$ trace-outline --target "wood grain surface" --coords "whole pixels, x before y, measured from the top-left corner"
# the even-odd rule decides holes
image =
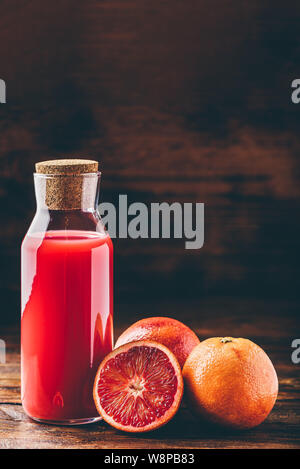
[[[125,449],[136,448],[148,449],[163,448],[279,448],[287,449],[300,448],[300,383],[299,366],[291,362],[291,344],[299,325],[295,321],[294,311],[299,305],[292,302],[282,302],[251,300],[247,301],[227,298],[216,300],[211,298],[202,303],[201,307],[197,304],[169,304],[170,308],[178,312],[173,316],[183,320],[195,330],[202,340],[210,336],[227,335],[248,337],[263,347],[271,358],[278,373],[280,389],[278,399],[272,412],[266,421],[255,429],[243,433],[217,430],[206,425],[199,424],[185,404],[170,423],[155,432],[135,436],[116,431],[105,423],[100,423],[79,427],[63,427],[43,425],[31,421],[23,412],[20,399],[20,365],[18,332],[15,327],[1,329],[1,336],[6,339],[8,352],[6,364],[0,365],[0,448],[101,448],[110,449],[121,448]],[[130,323],[138,317],[137,305],[131,304],[123,308],[116,320],[116,337]],[[239,313],[244,309],[255,312],[245,320],[245,314]],[[151,309],[165,308],[165,304],[151,305]]]
[[[279,0],[271,2],[255,0],[240,2],[215,0],[208,2],[166,0],[154,3],[147,0],[65,0],[58,2],[41,2],[37,0],[2,0],[0,6],[0,77],[7,82],[7,104],[0,106],[0,295],[3,307],[0,316],[0,323],[17,323],[19,314],[20,244],[35,211],[32,175],[35,162],[51,158],[82,156],[99,160],[102,171],[102,201],[117,202],[119,193],[127,194],[129,202],[205,202],[205,245],[200,251],[186,252],[183,240],[116,240],[116,298],[123,302],[132,297],[144,298],[147,303],[155,296],[166,299],[175,294],[186,299],[223,295],[295,297],[299,289],[300,272],[297,251],[300,233],[299,214],[299,108],[291,103],[291,81],[299,75],[299,30],[300,8],[295,0],[283,5]]]

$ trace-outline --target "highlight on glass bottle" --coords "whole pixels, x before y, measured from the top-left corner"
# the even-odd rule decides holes
[[[33,419],[44,422],[69,425],[93,422],[100,419],[93,401],[93,382],[98,366],[106,354],[112,350],[113,338],[113,248],[111,239],[105,230],[97,208],[99,195],[100,175],[97,161],[75,159],[71,160],[54,160],[37,163],[34,177],[37,211],[22,244],[21,261],[22,305],[21,328],[21,391],[24,410]]]

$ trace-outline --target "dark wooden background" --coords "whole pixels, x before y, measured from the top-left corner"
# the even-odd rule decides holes
[[[176,302],[194,302],[196,315],[212,296],[241,298],[239,312],[251,316],[250,299],[289,301],[299,305],[300,271],[299,263],[300,217],[299,125],[300,107],[291,103],[291,81],[300,76],[299,43],[300,8],[297,1],[226,0],[165,0],[157,2],[148,0],[67,0],[42,2],[38,0],[0,0],[0,77],[7,82],[7,104],[0,106],[0,323],[17,323],[19,319],[20,271],[20,244],[34,213],[34,201],[32,175],[34,163],[43,159],[78,156],[97,158],[103,171],[102,200],[117,201],[119,193],[127,193],[130,201],[205,202],[205,245],[200,251],[186,251],[182,240],[116,240],[116,314],[123,303],[136,302],[137,310],[152,314],[151,305],[159,299],[163,308],[156,307],[155,314],[167,315],[169,298],[176,311]],[[293,306],[292,313],[296,319],[298,308]]]

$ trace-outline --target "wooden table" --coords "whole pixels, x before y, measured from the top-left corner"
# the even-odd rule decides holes
[[[20,400],[20,363],[18,330],[14,327],[0,327],[0,337],[5,338],[7,345],[7,359],[5,364],[0,365],[0,448],[87,448],[124,449],[141,448],[145,449],[178,448],[186,449],[199,448],[300,448],[300,365],[293,364],[291,360],[291,341],[300,336],[299,323],[296,319],[297,310],[299,306],[296,302],[288,302],[257,300],[231,300],[226,298],[217,300],[213,299],[203,300],[201,304],[201,315],[195,314],[200,304],[176,305],[175,310],[182,311],[176,318],[185,318],[185,322],[195,329],[201,339],[215,335],[228,335],[248,337],[263,347],[272,359],[279,376],[280,390],[277,402],[271,414],[263,424],[255,429],[243,433],[225,432],[201,425],[192,416],[184,405],[174,419],[166,426],[152,433],[134,436],[116,431],[105,423],[98,423],[87,426],[71,427],[41,425],[30,420],[23,412]],[[139,311],[138,307],[128,305],[121,308],[117,320],[117,334],[141,315],[131,311]],[[249,311],[241,316],[238,310]],[[150,305],[149,310],[155,311],[155,305]],[[160,305],[163,312],[166,305]]]

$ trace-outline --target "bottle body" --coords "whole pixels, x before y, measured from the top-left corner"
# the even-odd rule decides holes
[[[44,209],[38,211],[32,226],[23,240],[21,254],[22,270],[21,363],[22,402],[25,412],[34,419],[51,423],[71,424],[86,423],[99,419],[93,400],[93,384],[97,369],[104,356],[112,350],[113,340],[113,249],[111,240],[103,227],[96,210],[49,211]]]

